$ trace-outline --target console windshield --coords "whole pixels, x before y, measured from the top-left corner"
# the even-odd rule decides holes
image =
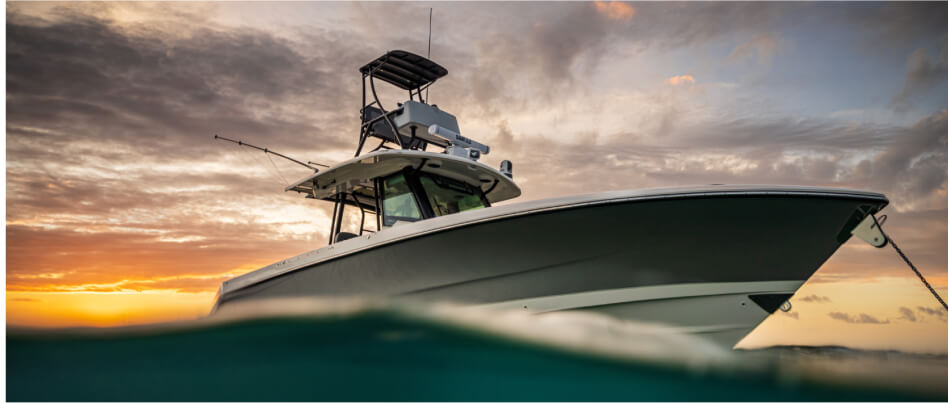
[[[403,221],[414,222],[422,219],[422,215],[414,196],[407,182],[406,178],[402,173],[383,180],[383,187],[384,197],[382,201],[383,209],[383,225],[387,227],[392,226],[398,221]]]
[[[477,209],[485,207],[484,201],[479,190],[460,182],[456,182],[445,178],[433,176],[423,175],[420,179],[421,184],[427,196],[428,201],[435,215],[440,216],[464,211]]]

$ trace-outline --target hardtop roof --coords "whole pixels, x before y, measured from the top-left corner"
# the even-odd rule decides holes
[[[446,154],[412,150],[380,150],[356,157],[304,178],[288,186],[285,190],[299,192],[320,200],[335,201],[335,196],[341,193],[353,194],[374,199],[375,195],[373,182],[375,178],[385,177],[408,168],[419,170],[423,173],[441,176],[463,182],[481,189],[490,203],[494,203],[519,197],[522,191],[512,180],[497,170],[478,162]],[[360,200],[362,207],[374,212],[374,205],[369,205],[368,200]]]
[[[365,75],[370,74],[375,78],[385,81],[405,90],[414,90],[431,83],[448,74],[447,69],[424,57],[402,50],[392,50],[360,68],[360,72]]]

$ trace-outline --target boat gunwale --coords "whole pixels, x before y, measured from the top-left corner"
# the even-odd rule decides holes
[[[845,189],[787,186],[722,185],[616,191],[529,201],[443,216],[408,224],[310,251],[272,264],[223,282],[218,291],[214,309],[230,294],[290,273],[306,269],[325,262],[367,250],[392,244],[443,231],[505,219],[564,210],[620,203],[699,198],[732,197],[757,197],[764,196],[857,199],[882,203],[877,211],[885,207],[890,202],[883,194]],[[301,260],[290,265],[291,260]],[[419,225],[430,226],[415,229]]]

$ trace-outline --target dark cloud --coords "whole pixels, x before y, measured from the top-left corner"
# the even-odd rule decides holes
[[[581,62],[594,67],[603,53],[610,25],[607,18],[598,12],[592,3],[579,3],[561,16],[550,21],[536,21],[523,44],[526,48],[533,49],[534,52],[520,53],[517,58],[527,65],[541,66],[541,73],[538,77],[545,77],[554,82],[573,79],[572,68]],[[507,57],[515,57],[511,52]]]
[[[524,184],[525,193],[550,194],[576,193],[568,189],[611,190],[635,187],[684,185],[715,183],[775,183],[818,186],[838,186],[862,188],[886,193],[899,209],[909,209],[911,204],[933,197],[948,184],[948,111],[943,111],[906,128],[869,124],[846,124],[826,119],[739,120],[702,122],[678,129],[661,137],[630,133],[599,141],[593,136],[565,136],[570,142],[552,142],[546,137],[515,133],[520,143],[543,145],[531,149],[534,153],[518,156],[520,175],[539,178],[547,172],[560,172],[564,175],[557,184],[542,183],[543,190],[528,182]],[[610,176],[593,182],[587,179],[607,170]],[[937,209],[948,205],[945,201],[936,200],[926,207]]]
[[[899,308],[899,313],[900,311],[901,315],[899,319],[904,319],[911,322],[916,322],[917,318],[915,314],[911,308],[905,307],[904,306]]]
[[[782,315],[788,317],[793,318],[791,319],[799,320],[799,312],[781,312]]]
[[[905,83],[902,90],[893,100],[893,106],[898,110],[903,111],[911,107],[912,98],[929,92],[939,87],[941,83],[948,79],[948,33],[940,39],[940,48],[932,56],[926,48],[916,49],[909,57],[907,63],[908,70],[905,79]]]
[[[781,118],[772,120],[752,119],[743,118],[739,119],[710,122],[699,127],[685,127],[671,134],[678,142],[696,147],[726,149],[735,151],[764,149],[774,153],[804,149],[816,152],[825,151],[836,152],[844,150],[876,148],[891,142],[891,137],[899,132],[901,128],[867,124],[850,125],[823,118]]]
[[[920,312],[924,314],[938,319],[942,321],[948,321],[948,315],[943,308],[933,308],[918,306],[917,309]]]
[[[945,34],[945,25],[944,21],[948,20],[948,6],[939,2],[854,2],[852,3],[815,3],[813,9],[819,12],[819,16],[829,22],[845,28],[855,28],[854,32],[861,37],[866,47],[892,55],[908,46]]]
[[[662,4],[645,3],[636,5],[638,19],[626,28],[625,36],[639,36],[649,44],[666,47],[683,47],[704,43],[733,34],[743,34],[749,39],[758,35],[767,33],[774,29],[796,25],[801,21],[801,12],[806,11],[806,5],[787,3],[774,3],[740,2],[718,3],[693,2],[680,3],[670,7]]]
[[[811,294],[798,300],[802,302],[823,303],[827,303],[831,302],[830,298],[828,297]]]
[[[889,320],[881,321],[873,316],[865,313],[861,313],[856,316],[841,312],[830,312],[829,315],[832,319],[838,320],[849,323],[860,324],[887,324],[891,322]]]
[[[923,119],[904,131],[897,131],[892,143],[874,158],[856,166],[855,176],[868,175],[872,184],[884,190],[894,190],[909,201],[926,197],[936,190],[944,187],[948,168],[948,110],[944,110],[936,114]]]
[[[744,173],[763,178],[785,178],[792,183],[800,180],[823,184],[836,182],[863,186],[888,193],[898,201],[911,202],[926,198],[945,186],[948,167],[948,111],[942,111],[919,121],[909,128],[864,124],[859,125],[843,124],[827,120],[734,121],[713,123],[685,130],[679,137],[682,144],[690,144],[708,150],[720,149],[749,158],[750,165],[758,167]],[[862,158],[859,162],[843,162],[844,157],[859,150],[876,156]],[[779,162],[781,155],[812,154],[786,163]]]
[[[324,72],[328,63],[339,63],[338,58],[318,59],[300,54],[291,42],[268,33],[247,29],[226,31],[212,27],[195,29],[186,39],[173,36],[155,37],[158,33],[121,27],[111,21],[89,16],[77,16],[60,22],[41,24],[25,23],[14,13],[7,24],[7,89],[8,125],[22,130],[9,133],[11,138],[27,134],[22,131],[39,129],[61,134],[45,140],[60,143],[53,150],[68,148],[65,142],[80,139],[131,146],[145,154],[198,156],[219,151],[220,145],[207,140],[212,134],[221,133],[263,141],[265,145],[312,149],[317,144],[321,147],[348,147],[349,143],[337,131],[321,129],[340,121],[313,119],[304,112],[338,105],[337,97],[356,103],[354,86]],[[22,148],[10,148],[11,157],[16,157]],[[180,24],[187,27],[192,21],[180,20]]]

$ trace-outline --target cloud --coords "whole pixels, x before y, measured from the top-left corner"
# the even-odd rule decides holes
[[[850,124],[822,118],[742,118],[732,119],[719,115],[713,118],[688,120],[676,117],[668,124],[657,125],[658,119],[654,131],[618,133],[592,143],[581,143],[521,134],[517,141],[526,144],[544,144],[543,158],[535,159],[530,154],[518,156],[520,168],[542,171],[572,172],[580,176],[584,169],[609,169],[614,181],[573,183],[569,178],[563,178],[564,191],[586,186],[587,191],[637,187],[716,183],[770,183],[861,188],[887,193],[898,211],[921,211],[948,208],[946,168],[948,164],[948,110],[925,118],[908,127],[864,123]],[[567,140],[577,136],[561,136]],[[555,159],[545,158],[555,154]]]
[[[8,276],[14,279],[27,280],[38,279],[45,280],[56,279],[60,279],[64,277],[68,273],[39,273],[37,274],[11,274]]]
[[[923,3],[889,2],[867,7],[852,7],[848,4],[841,3],[831,4],[812,4],[819,12],[815,14],[817,18],[823,19],[843,29],[858,32],[866,49],[890,56],[913,44],[939,37],[945,33],[944,22],[948,12],[948,6],[942,3]]]
[[[849,323],[860,324],[887,324],[891,322],[889,320],[881,321],[873,316],[865,313],[861,313],[857,316],[852,316],[846,313],[838,312],[830,312],[829,315],[832,319],[838,320]]]
[[[665,82],[673,86],[685,85],[686,84],[694,85],[695,81],[694,77],[690,75],[677,75],[667,79]]]
[[[916,322],[917,320],[915,313],[909,308],[904,306],[899,308],[901,315],[899,319],[904,319],[911,322]]]
[[[45,134],[41,138],[46,150],[62,147],[78,138],[97,141],[101,144],[116,143],[155,155],[197,156],[220,152],[220,145],[207,140],[216,133],[258,140],[272,147],[312,149],[316,138],[320,147],[343,147],[349,144],[336,132],[319,129],[340,121],[314,119],[303,114],[303,110],[318,110],[337,105],[336,98],[317,95],[333,94],[354,104],[357,100],[355,88],[325,74],[325,65],[341,60],[320,59],[302,55],[291,42],[268,33],[253,30],[227,31],[213,26],[191,27],[201,21],[178,20],[179,26],[193,28],[193,36],[182,38],[165,36],[143,27],[120,26],[116,22],[88,15],[78,15],[60,22],[38,24],[14,14],[8,19],[7,80],[9,124],[23,130],[9,134],[17,140],[11,148],[12,158],[30,151],[25,131],[39,127]]]
[[[610,1],[606,2],[602,1],[594,1],[596,11],[614,20],[631,20],[635,14],[635,9],[628,3],[621,1]]]
[[[68,293],[81,292],[140,292],[154,290],[171,290],[177,292],[207,292],[215,289],[224,281],[236,276],[238,272],[227,272],[207,275],[199,275],[189,274],[174,276],[162,276],[158,275],[146,278],[130,279],[124,279],[111,282],[85,283],[73,281],[66,283],[50,283],[26,284],[17,282],[8,285],[7,292],[64,292]]]
[[[831,301],[829,297],[814,295],[816,294],[812,294],[810,295],[802,298],[798,301],[804,302],[821,303],[830,303]]]
[[[491,15],[503,15],[511,18],[492,18],[489,31],[476,24],[451,27],[466,43],[455,45],[458,50],[448,56],[461,63],[477,67],[470,73],[472,86],[453,91],[467,96],[466,102],[475,101],[487,116],[500,109],[506,113],[547,108],[585,88],[603,65],[624,65],[634,70],[646,51],[662,51],[692,46],[701,46],[736,35],[756,37],[780,26],[793,25],[793,18],[787,17],[803,9],[796,4],[732,3],[678,3],[674,5],[641,3],[633,7],[623,2],[577,3],[552,2],[542,4],[496,4],[491,7]],[[391,10],[395,17],[385,12],[364,13],[373,21],[372,26],[388,26],[388,19],[407,20],[399,15],[405,11]],[[463,18],[474,11],[453,4],[441,12]],[[469,55],[459,50],[474,47],[474,53]],[[510,97],[509,91],[521,93],[521,97]]]
[[[892,104],[896,110],[901,111],[909,109],[912,104],[912,99],[938,88],[948,77],[948,33],[940,39],[940,50],[932,57],[925,48],[916,49],[909,57],[907,63],[907,71],[903,88],[899,94],[893,99]]]
[[[771,33],[756,35],[749,40],[734,48],[727,58],[728,63],[733,63],[752,58],[757,64],[769,66],[773,59],[781,42],[777,34]]]
[[[916,308],[920,312],[927,315],[938,319],[942,321],[948,321],[948,315],[944,309],[936,307],[937,308],[931,308],[920,306]]]
[[[793,318],[791,319],[799,320],[799,312],[781,312],[782,315],[788,317]]]
[[[943,110],[936,114],[925,118],[905,130],[897,130],[892,143],[873,158],[857,166],[853,176],[865,175],[876,187],[897,192],[898,197],[903,198],[905,202],[912,202],[924,199],[945,186],[948,167],[948,110]]]
[[[10,301],[17,302],[40,302],[40,300],[32,298],[21,298],[17,297],[19,298],[11,298]]]

